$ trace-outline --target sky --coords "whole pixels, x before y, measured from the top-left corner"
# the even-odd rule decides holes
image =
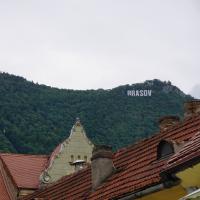
[[[194,0],[79,0],[0,0],[0,71],[22,76],[29,80],[42,84],[60,88],[75,89],[93,89],[102,88],[109,89],[120,85],[137,83],[153,79],[169,80],[186,93],[191,93],[200,98],[200,0]]]

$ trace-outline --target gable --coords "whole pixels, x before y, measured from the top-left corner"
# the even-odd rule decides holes
[[[52,154],[49,161],[48,166],[43,173],[42,172],[41,179],[42,183],[49,183],[54,182],[61,178],[62,177],[72,173],[75,172],[75,167],[73,163],[78,160],[82,160],[86,162],[90,162],[90,159],[92,155],[93,145],[91,141],[87,138],[86,133],[84,129],[79,120],[77,120],[75,124],[72,128],[69,138],[68,138],[63,142],[57,146],[55,150]]]

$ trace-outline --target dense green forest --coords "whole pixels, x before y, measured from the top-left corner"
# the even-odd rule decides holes
[[[59,89],[33,83],[23,78],[5,73],[0,73],[0,151],[5,152],[31,153],[38,154],[49,154],[55,146],[69,135],[71,129],[76,117],[80,118],[89,138],[95,143],[102,143],[112,145],[115,149],[135,142],[141,139],[155,134],[158,129],[158,120],[161,116],[170,114],[182,116],[183,112],[183,103],[192,97],[185,94],[169,82],[163,82],[157,79],[131,85],[120,86],[109,90],[97,89],[99,90],[71,90]],[[137,97],[127,96],[127,90],[132,90],[135,89],[148,89],[152,90],[152,96],[148,97]]]

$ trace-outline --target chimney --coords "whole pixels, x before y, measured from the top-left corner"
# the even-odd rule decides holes
[[[94,147],[92,154],[91,162],[92,178],[92,189],[94,190],[98,187],[110,176],[111,176],[115,169],[113,164],[112,157],[112,147],[104,145],[98,145]]]
[[[180,122],[180,118],[177,116],[165,116],[159,119],[159,125],[160,131],[164,131],[173,126],[179,123]]]
[[[200,113],[200,100],[198,99],[190,101],[189,101],[184,104],[184,112],[185,110],[184,114],[184,118],[187,118],[193,116],[195,114]]]

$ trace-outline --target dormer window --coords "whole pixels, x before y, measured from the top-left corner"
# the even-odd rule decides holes
[[[173,154],[174,154],[174,147],[172,142],[169,142],[165,140],[164,140],[160,141],[160,142],[157,149],[157,159],[160,159],[165,158]]]

